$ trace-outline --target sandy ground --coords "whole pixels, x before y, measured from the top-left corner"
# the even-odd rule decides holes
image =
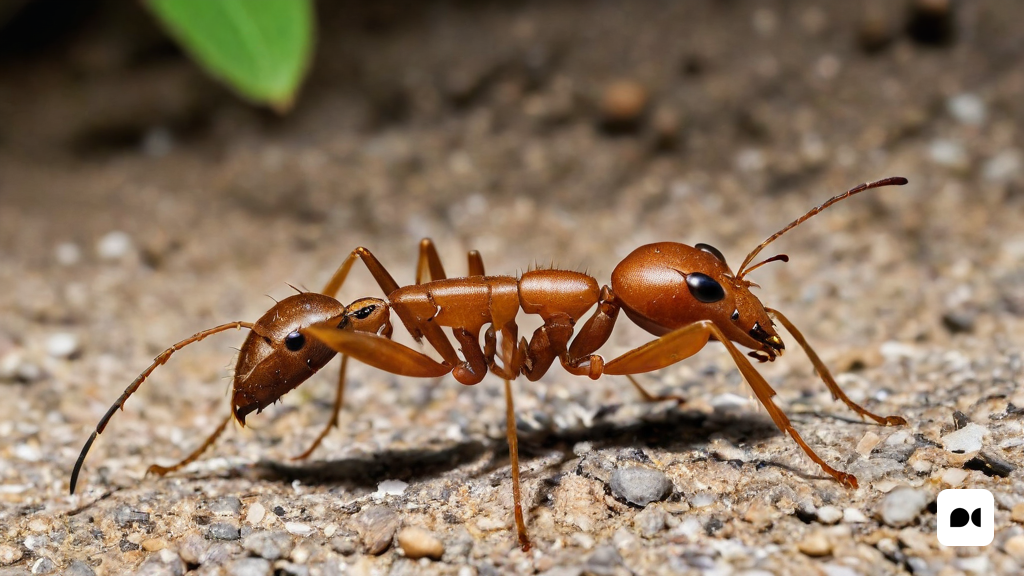
[[[145,15],[98,16],[72,38],[31,57],[4,54],[0,79],[0,574],[507,574],[1013,574],[1024,568],[1024,436],[1021,347],[1024,342],[1024,186],[1021,4],[966,1],[909,35],[910,8],[902,2],[819,6],[810,2],[566,3],[428,3],[322,7],[322,35],[315,69],[294,113],[281,119],[249,108],[204,78],[145,27]],[[909,177],[908,186],[867,192],[813,219],[766,250],[792,257],[754,273],[764,304],[785,311],[810,340],[850,396],[876,412],[904,416],[909,426],[889,429],[862,422],[830,395],[787,333],[788,355],[761,369],[801,434],[826,461],[859,477],[860,489],[846,489],[825,476],[758,408],[721,345],[714,344],[680,365],[639,377],[651,390],[684,395],[690,402],[643,404],[624,378],[580,379],[555,368],[541,382],[514,384],[531,552],[515,545],[501,382],[494,377],[467,388],[448,378],[421,382],[354,365],[340,424],[308,462],[292,462],[329,419],[336,363],[223,439],[199,462],[166,478],[144,477],[150,463],[172,463],[195,448],[226,414],[234,350],[245,336],[231,331],[179,352],[143,386],[95,443],[75,496],[67,495],[70,470],[91,429],[126,385],[164,348],[198,330],[232,320],[254,320],[294,285],[318,290],[352,247],[370,247],[401,283],[412,283],[418,239],[432,236],[451,275],[464,273],[466,250],[480,249],[489,272],[514,274],[539,264],[588,271],[605,284],[615,264],[636,247],[655,240],[713,244],[735,265],[757,243],[812,206],[858,183],[892,175]],[[935,497],[948,487],[988,488],[996,497],[996,540],[985,548],[946,548],[935,540]],[[602,354],[611,357],[652,338],[623,317]],[[621,493],[642,490],[633,468],[672,485],[663,498],[641,507]],[[342,291],[343,301],[380,293],[360,269]],[[603,100],[621,79],[636,87],[615,104]],[[439,558],[415,559],[417,544]],[[134,34],[105,34],[118,25]]]

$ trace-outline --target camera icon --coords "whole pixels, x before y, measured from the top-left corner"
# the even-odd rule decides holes
[[[937,499],[937,539],[944,546],[987,546],[994,540],[994,497],[987,489],[948,489],[940,492]]]

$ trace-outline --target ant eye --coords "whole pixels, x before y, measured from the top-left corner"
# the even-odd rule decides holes
[[[305,343],[305,337],[297,330],[287,334],[284,340],[285,345],[288,350],[294,352],[301,350]]]
[[[694,272],[686,275],[686,282],[689,290],[694,297],[699,301],[705,303],[713,303],[722,300],[725,296],[725,292],[722,286],[716,281],[709,276],[701,273]]]
[[[723,254],[716,248],[710,245],[702,243],[699,243],[695,245],[697,249],[710,254],[714,256],[724,264],[726,264],[726,260]]]
[[[735,309],[731,316],[731,320],[736,321],[738,321],[740,317],[738,310],[739,309]]]
[[[367,318],[371,314],[372,314],[377,307],[374,305],[370,305],[355,311],[351,315],[360,320]]]

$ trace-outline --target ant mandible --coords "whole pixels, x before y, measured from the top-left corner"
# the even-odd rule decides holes
[[[846,487],[858,487],[855,476],[830,467],[807,445],[772,399],[775,392],[736,346],[752,349],[749,355],[761,362],[772,362],[786,349],[771,320],[778,320],[803,349],[833,396],[861,416],[885,425],[907,424],[901,416],[878,417],[848,398],[800,332],[780,311],[765,307],[749,290],[756,285],[744,277],[770,261],[789,261],[786,255],[776,255],[751,266],[755,257],[771,242],[831,205],[867,189],[908,183],[904,177],[892,177],[858,186],[814,208],[755,247],[734,274],[719,250],[706,244],[654,243],[637,248],[613,269],[610,286],[599,287],[595,278],[580,272],[546,269],[529,271],[519,276],[487,276],[479,252],[468,253],[469,276],[448,279],[432,241],[421,240],[415,285],[401,287],[367,249],[359,246],[343,262],[321,293],[304,292],[279,301],[255,323],[237,321],[205,330],[166,349],[134,380],[100,420],[74,466],[70,482],[72,495],[87,452],[113,415],[152,372],[180,348],[231,328],[251,330],[239,352],[233,380],[231,412],[199,448],[173,467],[151,466],[147,472],[163,475],[191,463],[216,441],[232,419],[244,427],[247,414],[261,411],[309,378],[340,352],[342,360],[332,418],[299,460],[308,458],[338,421],[344,391],[346,366],[350,357],[392,374],[433,379],[450,373],[465,386],[479,383],[488,371],[503,378],[517,533],[522,548],[530,548],[521,505],[517,438],[510,381],[521,375],[535,382],[558,360],[566,371],[596,379],[605,374],[627,376],[647,401],[679,397],[649,395],[630,375],[658,370],[692,356],[713,339],[722,343],[779,430],[789,434],[815,464]],[[608,340],[620,309],[632,321],[658,338],[606,362],[596,351]],[[361,298],[346,307],[335,298],[357,258],[365,264],[387,298]],[[417,342],[425,340],[440,354],[441,362],[393,340],[390,316],[392,309]],[[543,323],[528,340],[519,337],[515,319],[519,311],[540,316]],[[596,310],[572,339],[576,324],[596,303]],[[461,357],[443,329],[449,328],[460,346]],[[483,348],[479,337],[485,326]]]

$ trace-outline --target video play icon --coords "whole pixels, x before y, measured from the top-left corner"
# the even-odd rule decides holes
[[[937,501],[937,536],[940,543],[946,546],[985,546],[991,543],[994,538],[994,496],[986,489],[948,489],[940,492]]]

